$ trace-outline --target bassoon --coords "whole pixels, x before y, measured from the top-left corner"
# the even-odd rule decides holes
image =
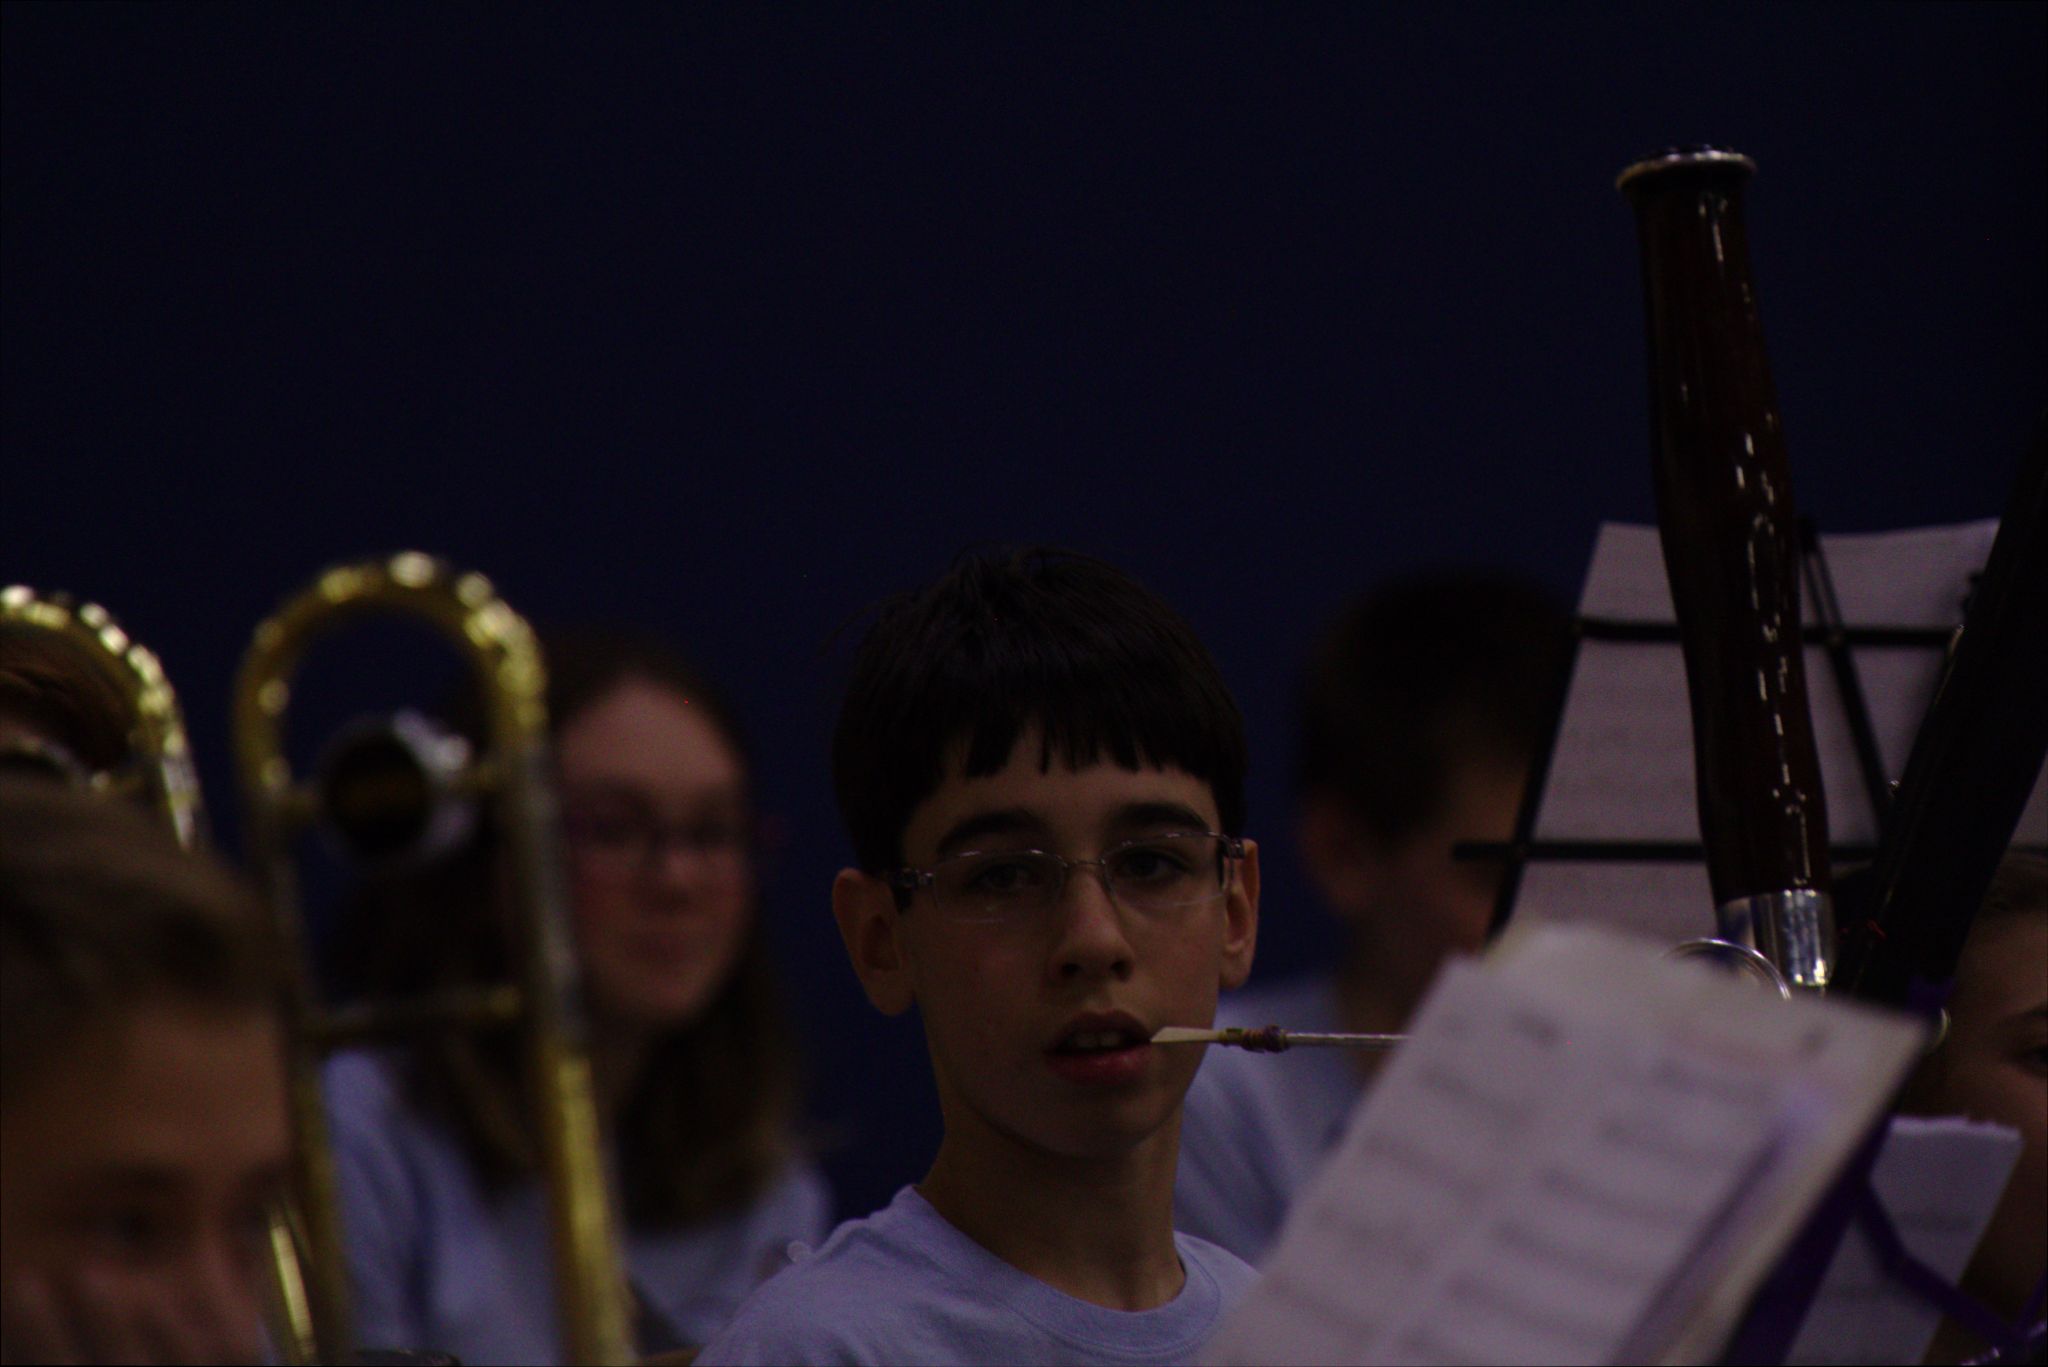
[[[1636,211],[1647,317],[1654,481],[1662,546],[1685,662],[1693,728],[1699,812],[1720,939],[1761,952],[1794,988],[1823,991],[1833,978],[1836,950],[1825,801],[1808,707],[1800,629],[1798,520],[1747,250],[1741,196],[1754,164],[1738,153],[1712,147],[1663,152],[1627,167],[1616,182]]]

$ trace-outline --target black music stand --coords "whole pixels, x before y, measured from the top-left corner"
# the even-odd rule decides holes
[[[1687,866],[1701,890],[1694,926],[1660,925],[1676,939],[1711,934],[1711,899],[1705,893],[1705,853],[1697,835],[1688,713],[1676,626],[1653,528],[1607,524],[1600,531],[1564,669],[1567,684],[1544,745],[1535,757],[1511,842],[1461,842],[1455,857],[1501,860],[1506,864],[1490,929],[1497,936],[1517,909],[1529,865],[1637,866],[1646,873]],[[1990,545],[1995,522],[1893,534],[1909,574],[1949,579],[1911,591],[1904,621],[1872,621],[1853,604],[1847,621],[1830,561],[1845,552],[1857,565],[1856,591],[1867,601],[1874,567],[1885,559],[1884,537],[1820,537],[1808,521],[1802,527],[1807,655],[1809,696],[1813,699],[1832,829],[1848,836],[1830,845],[1837,866],[1868,862],[1874,856],[1887,811],[1893,775],[1900,771],[1963,609],[1970,582]],[[1642,739],[1626,777],[1642,790],[1617,807],[1623,821],[1648,817],[1663,828],[1652,833],[1588,831],[1586,811],[1568,813],[1563,834],[1545,812],[1576,779],[1583,790],[1586,773],[1560,777],[1560,768],[1614,760],[1589,753],[1603,742],[1624,745]],[[1645,695],[1648,735],[1630,736],[1628,725],[1607,726],[1599,713],[1632,687]],[[1882,662],[1874,688],[1866,661]],[[1894,582],[1876,596],[1901,596]],[[1615,675],[1638,674],[1617,688]]]

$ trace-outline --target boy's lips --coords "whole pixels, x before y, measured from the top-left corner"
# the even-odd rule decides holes
[[[1112,1042],[1148,1042],[1153,1031],[1134,1015],[1121,1011],[1090,1011],[1076,1014],[1064,1021],[1046,1047],[1055,1052],[1101,1047]]]
[[[1136,1081],[1145,1074],[1151,1052],[1150,1029],[1128,1012],[1087,1012],[1068,1019],[1045,1050],[1052,1071],[1069,1081],[1092,1086],[1116,1086]]]

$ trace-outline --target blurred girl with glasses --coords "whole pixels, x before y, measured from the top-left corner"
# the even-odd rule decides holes
[[[789,1243],[821,1238],[831,1207],[822,1177],[790,1140],[796,1099],[793,1051],[760,928],[750,768],[732,712],[698,672],[656,641],[587,631],[544,637],[566,877],[582,968],[597,1106],[624,1212],[624,1246],[643,1353],[704,1342],[752,1287],[784,1264]],[[560,1353],[538,1147],[510,1038],[470,1035],[423,1038],[409,1049],[338,1056],[326,1075],[361,1343],[452,1352],[464,1361],[549,1362]],[[369,884],[346,932],[344,961],[372,997],[505,980],[513,962],[493,881],[489,823],[465,849],[432,866]],[[449,720],[474,735],[473,715]]]

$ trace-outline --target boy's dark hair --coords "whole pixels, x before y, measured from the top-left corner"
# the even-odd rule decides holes
[[[790,1158],[798,1091],[797,1061],[760,916],[755,915],[731,974],[698,1019],[661,1037],[619,1119],[620,1176],[626,1219],[637,1228],[673,1227],[708,1220],[751,1199],[781,1174]],[[486,818],[471,843],[436,865],[366,884],[350,910],[340,969],[373,997],[403,997],[440,988],[506,979],[513,973],[513,947],[494,879],[498,835]],[[446,1033],[419,1044],[412,1052],[406,1081],[413,1101],[450,1124],[488,1188],[501,1189],[541,1171],[537,1139],[526,1112],[519,1062],[508,1037]],[[550,728],[557,732],[629,681],[649,682],[686,699],[728,741],[751,780],[748,748],[735,714],[707,677],[657,637],[595,628],[542,631]],[[465,689],[446,709],[452,728],[475,739],[482,731],[482,704]]]
[[[135,804],[74,789],[45,776],[0,777],[0,1106],[11,1103],[37,1071],[81,1035],[146,1002],[169,1001],[225,1010],[275,1011],[281,1002],[282,968],[269,920],[244,885],[210,857],[183,850],[158,820]]]
[[[1459,768],[1477,762],[1526,765],[1545,742],[1555,717],[1570,649],[1570,617],[1542,588],[1504,573],[1443,570],[1391,580],[1350,603],[1325,633],[1311,657],[1302,695],[1298,782],[1301,792],[1339,795],[1383,840],[1398,841],[1438,818]]]
[[[1001,770],[1024,731],[1039,728],[1041,769],[1058,759],[1077,768],[1106,756],[1124,768],[1174,766],[1210,784],[1225,834],[1243,830],[1246,751],[1241,716],[1209,655],[1187,623],[1158,597],[1118,569],[1092,557],[1041,546],[964,554],[936,583],[884,601],[855,655],[833,742],[833,773],[838,802],[862,870],[878,875],[901,867],[903,834],[912,812],[939,787],[955,747],[965,744],[964,774],[972,778]]]

